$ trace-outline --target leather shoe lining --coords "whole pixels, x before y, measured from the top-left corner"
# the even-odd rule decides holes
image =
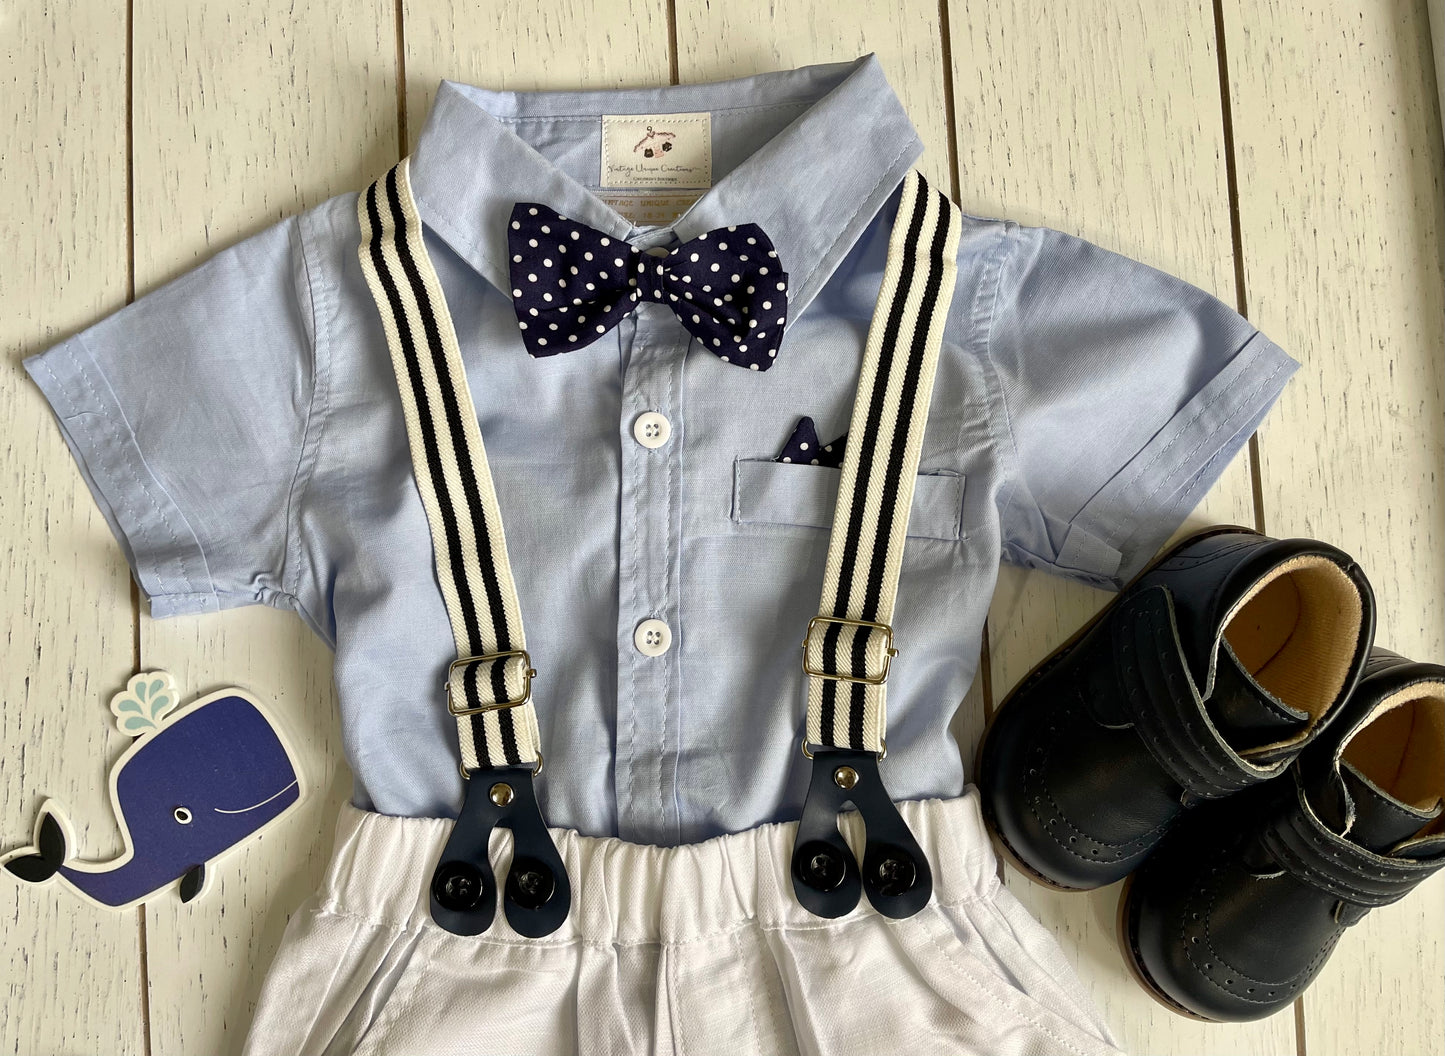
[[[1445,683],[1426,683],[1408,686],[1382,700],[1344,746],[1341,758],[1384,793],[1414,809],[1427,812],[1433,810],[1445,796]],[[1439,829],[1439,818],[1432,828]]]
[[[1302,555],[1281,563],[1254,584],[1230,614],[1222,635],[1242,665],[1262,689],[1286,705],[1308,715],[1310,720],[1291,740],[1302,739],[1339,699],[1354,656],[1362,623],[1362,600],[1356,585],[1337,563],[1318,555]]]

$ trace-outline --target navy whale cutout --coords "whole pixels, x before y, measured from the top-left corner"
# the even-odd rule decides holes
[[[142,734],[112,767],[110,780],[112,802],[127,850],[112,862],[69,862],[74,839],[63,809],[53,800],[42,805],[33,846],[9,855],[4,868],[23,881],[38,883],[57,877],[90,901],[117,909],[134,906],[179,881],[182,901],[190,901],[202,891],[208,864],[286,813],[300,801],[303,791],[297,767],[275,726],[256,701],[234,687],[210,695],[167,716],[176,699],[173,680],[164,671],[138,675],[112,703],[123,732]]]

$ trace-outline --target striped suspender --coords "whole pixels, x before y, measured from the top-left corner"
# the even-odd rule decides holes
[[[893,652],[891,622],[919,456],[946,314],[954,284],[960,223],[956,206],[913,171],[906,177],[881,289],[869,331],[845,452],[826,566],[820,613],[808,626],[804,665],[809,677],[806,741],[829,746],[881,752],[884,747],[886,677]]]
[[[906,916],[926,902],[931,884],[926,862],[883,789],[875,764],[886,750],[886,678],[894,655],[892,618],[915,479],[945,320],[954,287],[961,215],[951,201],[912,170],[905,179],[880,292],[867,339],[842,468],[819,613],[809,624],[803,646],[803,665],[808,681],[804,753],[815,760],[809,807],[820,795],[810,831],[807,805],[797,844],[824,843],[794,858],[795,889],[803,903],[826,917],[849,911],[858,899],[858,885],[848,867],[852,854],[837,836],[836,818],[820,807],[854,801],[866,819],[874,872],[865,853],[862,882],[875,906],[890,916]],[[917,856],[911,863],[881,851],[887,836],[897,853]],[[807,745],[825,746],[815,757]]]
[[[381,314],[400,391],[415,475],[433,538],[435,565],[460,658],[450,666],[445,688],[448,707],[457,720],[463,765],[467,771],[541,761],[535,709],[530,701],[531,670],[495,492],[450,315],[446,309],[437,277],[422,244],[421,226],[410,190],[406,158],[364,192],[358,210],[362,231],[361,264]]]
[[[468,778],[467,799],[432,885],[432,916],[450,930],[473,935],[489,927],[494,907],[494,883],[487,857],[487,834],[495,824],[511,827],[516,844],[507,895],[508,921],[522,934],[547,934],[565,919],[569,894],[565,872],[537,808],[530,779],[543,765],[531,688],[532,671],[495,492],[452,321],[427,252],[404,158],[359,197],[360,263],[381,316],[399,388],[415,476],[431,532],[436,569],[458,652],[445,680],[445,701],[457,722],[463,775]]]
[[[511,827],[515,844],[504,897],[508,921],[518,933],[539,938],[560,926],[570,908],[570,882],[537,806],[532,780],[542,763],[528,655],[498,505],[452,321],[426,249],[404,158],[359,197],[360,262],[381,317],[400,391],[415,476],[432,535],[435,564],[459,656],[446,673],[445,700],[457,722],[467,797],[432,879],[431,916],[448,931],[474,935],[486,930],[494,916],[495,884],[487,856],[493,827]],[[892,617],[909,512],[944,321],[955,279],[960,220],[956,207],[915,172],[906,175],[880,294],[868,335],[840,483],[819,616],[810,622],[803,649],[809,696],[803,751],[814,759],[814,775],[794,851],[792,873],[799,900],[816,914],[834,917],[853,908],[863,887],[878,910],[903,917],[925,904],[932,887],[928,865],[878,779],[877,760],[885,750],[885,686],[893,651]],[[868,842],[861,874],[836,826],[836,810],[850,800],[865,814]]]

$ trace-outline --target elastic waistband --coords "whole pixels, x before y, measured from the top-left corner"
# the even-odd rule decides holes
[[[591,837],[570,829],[549,827],[572,883],[573,901],[567,921],[543,940],[522,938],[508,926],[499,900],[496,918],[481,940],[551,944],[574,941],[610,944],[689,941],[752,920],[765,927],[809,927],[828,923],[797,904],[789,872],[797,821],[769,824],[695,843],[669,847],[631,843],[616,837]],[[427,888],[452,824],[450,819],[392,817],[345,805],[339,815],[334,851],[319,893],[322,910],[367,918],[376,924],[403,928],[431,926]],[[998,885],[996,860],[982,821],[976,788],[970,784],[961,797],[900,801],[897,808],[928,859],[935,880],[932,900],[944,904],[992,896]],[[513,839],[509,829],[497,828],[491,833],[490,858],[501,890],[510,865]],[[861,816],[851,809],[839,815],[839,829],[860,859],[865,836]],[[849,916],[876,914],[865,894]]]

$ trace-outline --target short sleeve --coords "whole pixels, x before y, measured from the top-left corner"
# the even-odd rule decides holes
[[[1041,567],[1106,588],[1118,588],[1136,574],[1171,536],[1255,430],[1299,364],[1233,309],[1207,292],[1149,266],[1058,231],[1008,225],[987,345],[1007,449],[1000,498],[1004,557],[1026,566]]]
[[[313,391],[313,318],[297,219],[293,217],[233,245],[70,338],[22,361],[48,401],[69,449],[157,618],[262,603],[299,608],[290,587],[296,574],[288,527],[293,512]]]

